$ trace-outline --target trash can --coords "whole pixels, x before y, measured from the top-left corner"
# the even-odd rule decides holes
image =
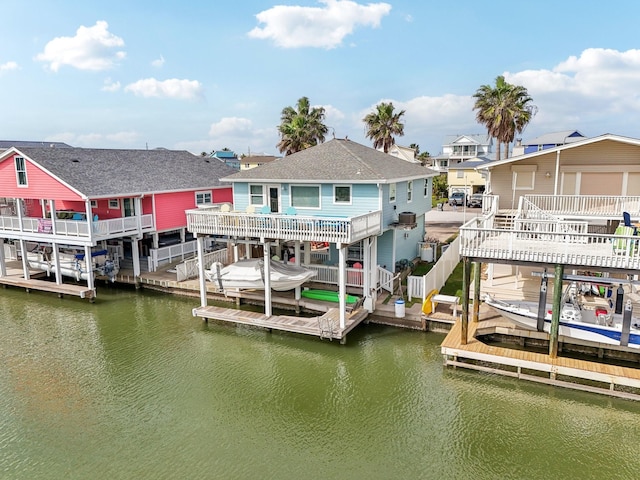
[[[443,203],[437,203],[437,210],[442,211],[443,209]]]
[[[400,299],[397,299],[395,303],[395,317],[398,318],[404,318],[405,316],[405,304],[404,300]]]
[[[421,250],[421,260],[427,262],[433,262],[433,248],[429,246],[424,246]]]

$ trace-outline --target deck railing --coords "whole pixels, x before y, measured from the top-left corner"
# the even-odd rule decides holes
[[[381,232],[382,216],[380,210],[353,217],[341,217],[319,216],[272,214],[259,214],[235,212],[225,212],[203,209],[187,210],[187,218],[188,230],[197,234],[220,235],[235,237],[273,238],[291,240],[343,243],[352,243]]]
[[[462,256],[480,258],[488,260],[519,261],[607,268],[634,269],[640,268],[640,237],[631,235],[619,235],[587,233],[582,222],[556,223],[545,223],[541,221],[521,222],[519,227],[510,230],[489,228],[488,218],[477,218],[460,227],[460,252]],[[544,227],[537,232],[534,227]]]
[[[88,238],[92,229],[94,238],[99,239],[111,238],[123,234],[135,234],[138,230],[138,216],[93,221],[81,220],[71,220],[55,219],[55,231],[57,236]],[[0,216],[0,236],[3,232],[43,234],[54,234],[53,221],[49,218],[23,217],[21,229],[20,219],[16,216]],[[140,215],[140,226],[143,232],[153,230],[153,218],[152,214]]]
[[[524,195],[527,200],[540,209],[545,211],[549,214],[556,216],[572,216],[606,218],[621,218],[623,212],[629,212],[633,218],[640,218],[640,196],[613,196],[591,195]]]

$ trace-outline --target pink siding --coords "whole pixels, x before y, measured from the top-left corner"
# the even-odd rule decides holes
[[[231,185],[226,187],[218,188],[212,190],[212,199],[213,203],[233,203],[233,193]]]
[[[156,220],[156,229],[159,231],[186,227],[186,217],[185,210],[195,208],[195,194],[192,190],[187,192],[182,192],[159,194],[155,194]]]
[[[13,155],[0,162],[0,191],[3,197],[18,198],[46,199],[63,200],[79,200],[80,196],[75,192],[51,176],[35,164],[25,158],[28,187],[18,187],[15,170],[14,155]]]
[[[145,214],[153,214],[153,197],[151,196],[145,196],[142,200],[142,213]]]

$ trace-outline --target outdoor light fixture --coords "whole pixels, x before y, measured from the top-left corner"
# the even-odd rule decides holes
[[[546,178],[550,178],[551,176],[551,174],[548,170],[545,174],[545,175]]]

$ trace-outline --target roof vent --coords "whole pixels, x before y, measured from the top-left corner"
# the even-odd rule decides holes
[[[71,161],[74,163],[79,163],[79,160],[77,159],[72,159]]]

